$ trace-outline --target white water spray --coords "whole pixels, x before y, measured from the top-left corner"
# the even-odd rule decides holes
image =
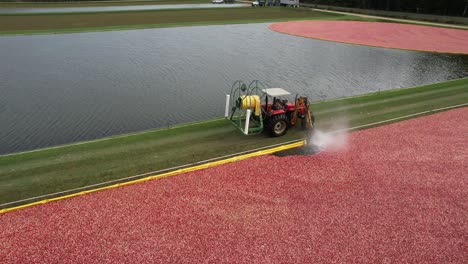
[[[311,147],[314,148],[318,152],[326,151],[327,152],[337,152],[346,151],[348,147],[348,133],[345,131],[348,127],[348,122],[345,118],[334,121],[331,127],[323,131],[316,129],[309,140]]]

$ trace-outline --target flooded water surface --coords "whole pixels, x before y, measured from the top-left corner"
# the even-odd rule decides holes
[[[0,154],[9,153],[161,127],[222,116],[224,112],[224,99],[234,81],[240,79],[246,81],[257,79],[271,87],[284,87],[294,93],[307,94],[314,101],[361,94],[382,90],[420,85],[468,76],[468,58],[461,56],[405,51],[359,46],[295,37],[270,31],[267,24],[190,27],[53,35],[19,36],[0,36]]]

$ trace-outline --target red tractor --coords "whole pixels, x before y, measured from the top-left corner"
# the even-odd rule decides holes
[[[278,137],[284,135],[290,127],[296,125],[298,118],[301,119],[301,125],[303,129],[313,129],[315,119],[310,111],[308,98],[296,96],[293,103],[283,98],[291,94],[283,88],[266,88],[258,81],[252,81],[249,86],[245,85],[242,81],[236,81],[232,87],[231,92],[227,97],[226,102],[225,117],[228,119],[246,135],[266,131],[272,136]]]

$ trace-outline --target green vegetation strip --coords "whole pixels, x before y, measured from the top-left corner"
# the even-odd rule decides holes
[[[209,0],[145,0],[136,0],[134,1],[128,0],[126,1],[80,1],[58,2],[0,2],[0,8],[43,8],[66,7],[85,7],[108,6],[119,6],[142,5],[162,5],[185,4],[207,4],[212,2]]]
[[[245,8],[197,9],[165,10],[143,11],[135,11],[131,12],[127,11],[96,13],[41,14],[27,15],[0,15],[0,35],[29,34],[59,33],[132,29],[197,25],[209,25],[250,23],[295,20],[329,19],[340,20],[371,20],[352,16],[332,14],[304,9],[275,7],[265,8],[255,8],[247,7]]]
[[[0,204],[71,189],[112,180],[178,166],[293,140],[304,138],[304,132],[292,128],[285,137],[271,138],[263,134],[245,136],[235,129],[230,122],[223,119],[219,119],[206,122],[167,129],[156,130],[132,135],[109,138],[103,140],[17,154],[0,156]],[[347,119],[351,127],[362,125],[425,111],[464,103],[468,103],[468,78],[412,88],[381,92],[362,96],[322,102],[313,104],[313,110],[316,116],[318,129],[325,129],[332,126],[336,120]]]

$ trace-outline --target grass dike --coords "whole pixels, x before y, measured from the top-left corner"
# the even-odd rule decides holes
[[[126,135],[26,152],[0,156],[0,209],[19,205],[23,203],[4,206],[3,204],[30,198],[125,178],[202,161],[305,138],[304,132],[297,129],[291,129],[284,137],[272,138],[263,134],[244,136],[226,119],[215,119],[202,122]],[[350,127],[355,127],[441,108],[468,104],[468,78],[455,80],[405,89],[398,89],[359,96],[314,103],[312,109],[316,117],[316,128],[322,130],[328,130],[338,120],[344,117],[348,120]]]
[[[109,1],[105,0],[103,1],[80,1],[58,2],[0,2],[0,8],[43,8],[66,7],[85,7],[118,6],[148,5],[164,5],[187,4],[205,4],[210,3],[210,1],[204,0],[121,0],[115,0]]]
[[[166,27],[212,25],[237,24],[268,22],[275,22],[295,20],[353,20],[376,21],[376,20],[347,15],[333,14],[301,8],[300,9],[276,7],[262,8],[240,7],[232,8],[181,9],[163,10],[135,11],[96,12],[88,13],[66,13],[32,14],[0,14],[0,35],[68,33],[102,31],[122,30]]]

